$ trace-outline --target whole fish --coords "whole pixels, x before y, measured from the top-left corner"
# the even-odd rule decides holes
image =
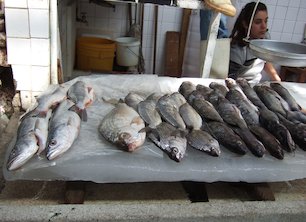
[[[156,109],[156,101],[152,99],[146,99],[143,101],[139,102],[138,107],[137,105],[138,112],[141,118],[147,123],[150,128],[156,128],[156,126],[160,124],[162,121],[161,117]]]
[[[192,130],[191,132],[186,135],[187,141],[190,146],[196,149],[204,152],[212,156],[220,156],[221,152],[219,142],[207,132],[202,130]]]
[[[224,85],[220,83],[215,82],[211,82],[209,85],[209,87],[215,91],[223,96],[225,96],[227,94],[228,90],[228,88]]]
[[[38,105],[37,106],[31,113],[32,116],[46,117],[48,110],[53,108],[56,107],[56,106],[67,98],[67,88],[63,86],[59,85],[51,94],[44,94],[38,97],[37,100]]]
[[[286,112],[282,103],[279,97],[276,97],[275,93],[273,91],[270,87],[265,85],[260,85],[258,84],[253,87],[255,91],[261,100],[262,100],[266,107],[272,111],[282,114],[284,116],[286,116]]]
[[[156,105],[157,109],[161,116],[165,121],[169,123],[175,127],[182,129],[185,129],[186,127],[184,121],[179,113],[179,108],[180,104],[175,104],[175,101],[168,95],[163,95],[158,101]]]
[[[185,136],[182,132],[171,125],[165,122],[163,122],[150,132],[148,133],[148,137],[162,150],[167,153],[169,157],[173,160],[177,162],[180,162],[183,158],[185,156],[187,144],[187,140]]]
[[[178,92],[173,92],[175,93],[170,94],[168,98],[169,98],[169,103],[170,101],[173,105],[173,106],[177,107],[178,111],[179,109],[179,107],[187,102],[183,95]]]
[[[279,83],[270,83],[271,88],[275,90],[288,104],[293,111],[297,111],[301,110],[301,106],[298,104],[294,98],[286,88]]]
[[[249,127],[252,133],[254,133],[257,137],[264,145],[267,151],[273,156],[278,159],[283,159],[284,157],[283,147],[275,137],[265,129],[263,127],[255,125],[249,126]]]
[[[85,82],[81,81],[78,81],[69,87],[67,94],[68,99],[72,100],[75,104],[76,105],[71,108],[78,113],[83,121],[87,121],[87,113],[86,108],[87,108],[93,103],[94,97],[94,92],[92,87],[88,86]]]
[[[265,104],[264,104],[258,96],[254,89],[250,86],[247,80],[243,78],[237,78],[236,81],[242,89],[244,93],[251,102],[256,106],[260,108],[266,108]]]
[[[185,123],[186,127],[186,128],[191,129],[199,130],[201,128],[202,124],[202,119],[201,117],[192,106],[187,103],[184,104],[179,107],[179,112]]]
[[[214,136],[217,139],[219,143],[223,145],[226,148],[235,153],[242,155],[246,154],[248,149],[246,145],[242,139],[229,127],[225,124],[226,123],[212,121],[207,123],[209,131],[213,137]]]
[[[299,110],[297,111],[287,111],[286,116],[287,119],[293,122],[300,123],[298,122],[306,123],[306,114]]]
[[[206,98],[203,94],[203,93],[198,90],[194,90],[194,91],[190,93],[187,99],[187,101],[189,104],[193,104],[193,101],[196,99],[200,98],[206,100]]]
[[[208,121],[211,120],[216,121],[223,122],[223,120],[219,113],[217,111],[211,103],[207,101],[202,98],[196,98],[193,103],[192,105],[194,108],[204,120]]]
[[[134,92],[129,92],[124,99],[124,101],[127,105],[131,107],[135,110],[137,111],[137,106],[139,102],[144,100],[145,98],[145,97],[141,95]]]
[[[253,152],[251,153],[257,157],[263,157],[266,151],[265,147],[264,146],[255,136],[249,129],[242,129],[235,127],[231,127],[240,137],[245,143],[250,151]]]
[[[42,118],[38,118],[35,130],[35,134],[38,141],[39,148],[37,152],[38,156],[39,155],[46,149],[48,136],[49,122],[50,119],[52,114],[52,110],[49,110],[47,113],[46,117]]]
[[[139,132],[145,128],[145,124],[137,112],[131,107],[124,103],[120,103],[114,108],[103,118],[99,127],[99,131],[103,136],[108,141],[117,145],[121,147],[125,150],[131,152],[138,148],[145,142],[146,132]]]
[[[79,135],[80,129],[81,120],[79,116],[76,112],[68,110],[75,104],[69,100],[64,100],[56,109],[50,121],[48,141],[46,152],[46,156],[48,160],[52,160],[58,157],[70,149],[70,148]]]
[[[264,109],[260,109],[259,121],[261,125],[262,126],[266,129],[273,135],[274,135],[277,140],[282,144],[282,146],[286,151],[291,152],[295,150],[296,146],[294,141],[291,136],[290,132],[288,130],[284,125],[279,122],[279,119],[277,115],[273,112],[266,108]]]
[[[183,82],[182,82],[178,90],[178,92],[182,94],[186,100],[189,97],[190,93],[194,91],[196,89],[196,85],[189,81],[185,81]]]

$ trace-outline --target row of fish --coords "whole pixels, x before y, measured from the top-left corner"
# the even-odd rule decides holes
[[[17,133],[16,143],[10,153],[7,164],[7,170],[15,170],[19,168],[32,158],[35,154],[40,155],[44,152],[48,160],[52,160],[60,156],[70,148],[80,133],[81,120],[87,121],[87,114],[86,109],[93,101],[93,89],[85,84],[83,81],[77,81],[68,88],[61,86],[59,86],[50,94],[43,95],[37,99],[37,105],[32,111],[28,112],[21,118]]]
[[[236,81],[232,79],[226,79],[225,84],[213,82],[208,87],[203,85],[195,85],[190,82],[183,82],[176,93],[164,95],[152,94],[146,98],[136,93],[130,93],[125,97],[124,102],[110,112],[103,120],[99,129],[101,134],[109,141],[115,143],[131,152],[140,147],[144,142],[146,136],[161,149],[167,153],[170,158],[178,162],[182,160],[186,152],[187,144],[194,148],[205,152],[213,156],[217,156],[221,154],[220,144],[231,151],[240,155],[244,155],[249,151],[257,157],[262,157],[268,152],[277,159],[284,159],[284,152],[293,152],[297,147],[306,150],[306,115],[302,111],[300,106],[290,94],[288,90],[278,83],[261,84],[251,87],[245,79],[240,78]]]

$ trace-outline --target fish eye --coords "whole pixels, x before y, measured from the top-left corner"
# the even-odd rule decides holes
[[[57,142],[56,140],[51,140],[50,144],[48,145],[53,146],[54,146],[58,143]]]
[[[176,148],[172,148],[174,149],[172,150],[174,154],[177,154],[179,152],[178,148],[174,147]]]

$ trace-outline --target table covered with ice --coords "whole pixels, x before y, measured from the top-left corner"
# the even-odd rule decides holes
[[[187,147],[186,155],[181,162],[176,162],[170,159],[168,155],[147,139],[141,148],[131,153],[125,151],[106,141],[98,130],[99,125],[104,116],[115,106],[104,101],[112,99],[122,99],[130,92],[135,92],[147,96],[154,92],[164,94],[177,91],[183,81],[187,81],[208,86],[210,82],[215,81],[224,83],[224,80],[192,78],[182,78],[160,77],[153,75],[92,75],[78,77],[63,84],[68,87],[80,79],[93,87],[95,94],[94,103],[87,109],[88,117],[87,122],[82,122],[79,136],[70,149],[60,157],[51,161],[47,160],[43,155],[34,157],[18,170],[10,171],[3,167],[4,175],[7,180],[62,180],[69,181],[78,180],[91,181],[101,183],[116,182],[175,181],[182,181],[187,180],[208,182],[223,181],[236,182],[240,181],[251,182],[264,182],[285,181],[306,178],[306,152],[300,149],[292,153],[285,153],[284,160],[279,160],[268,154],[261,158],[256,157],[249,152],[243,156],[233,153],[221,146],[222,152],[219,157],[213,157],[194,149]],[[283,82],[282,85],[286,87],[302,107],[306,108],[306,84],[292,83]],[[13,138],[8,148],[5,161],[6,161],[17,138]],[[51,91],[53,86],[44,93]]]

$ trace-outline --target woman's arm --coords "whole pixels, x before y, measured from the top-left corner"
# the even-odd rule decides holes
[[[270,76],[271,80],[276,81],[281,81],[281,79],[278,74],[272,63],[268,62],[266,62],[264,68],[264,69],[269,76]]]

